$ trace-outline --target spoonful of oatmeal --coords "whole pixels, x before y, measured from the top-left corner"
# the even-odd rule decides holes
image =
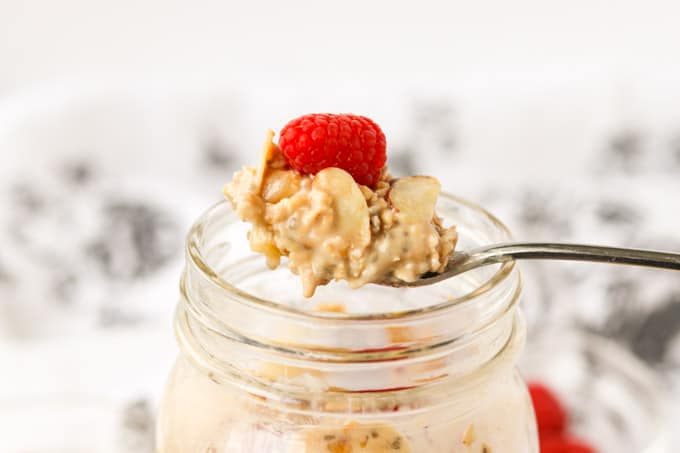
[[[353,289],[369,283],[397,287],[408,287],[429,285],[481,266],[517,259],[557,259],[595,261],[680,269],[680,254],[580,245],[536,243],[501,244],[470,251],[454,251],[458,237],[455,226],[445,226],[434,210],[441,190],[439,180],[429,176],[391,177],[386,168],[386,138],[377,124],[366,117],[349,114],[308,114],[291,121],[280,131],[278,145],[274,141],[274,131],[268,132],[257,167],[246,167],[235,173],[232,181],[225,186],[224,193],[241,219],[252,226],[248,238],[252,250],[264,254],[270,269],[279,266],[282,257],[287,257],[290,270],[301,277],[304,297],[311,297],[317,287],[333,280],[346,280]]]
[[[317,287],[333,280],[346,280],[351,287],[388,280],[414,282],[421,276],[443,272],[453,254],[457,239],[455,226],[445,227],[434,211],[440,191],[440,181],[428,176],[391,177],[386,168],[386,139],[378,125],[366,117],[348,114],[308,114],[291,121],[280,131],[278,145],[273,141],[274,131],[269,131],[257,167],[246,167],[235,173],[232,181],[225,186],[224,193],[241,219],[252,226],[248,236],[251,249],[265,255],[269,268],[277,268],[282,256],[288,257],[288,267],[301,278],[304,296],[311,297]]]

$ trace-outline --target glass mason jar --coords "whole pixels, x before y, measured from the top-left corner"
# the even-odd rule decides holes
[[[521,291],[520,276],[513,262],[485,267],[432,286],[399,290],[370,284],[355,291],[338,282],[319,288],[313,299],[303,299],[299,280],[286,269],[268,270],[264,258],[249,251],[246,235],[248,226],[237,219],[228,203],[219,203],[203,215],[190,231],[187,242],[187,262],[181,281],[181,300],[177,308],[175,330],[181,353],[172,372],[161,405],[157,435],[157,453],[353,453],[364,452],[435,453],[536,453],[538,449],[534,415],[527,389],[514,364],[525,343],[525,325],[517,304]],[[458,198],[442,194],[436,210],[446,223],[458,225],[460,249],[511,239],[506,227],[485,210]]]

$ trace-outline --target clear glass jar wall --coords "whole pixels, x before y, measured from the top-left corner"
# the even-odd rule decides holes
[[[513,263],[487,267],[432,286],[412,289],[395,289],[369,285],[355,291],[338,282],[319,289],[313,299],[303,299],[297,278],[286,269],[268,270],[262,257],[249,252],[246,238],[247,226],[237,220],[228,204],[220,203],[207,212],[192,229],[187,240],[187,262],[181,283],[182,299],[178,307],[175,328],[181,352],[168,382],[159,417],[157,448],[158,453],[346,453],[365,452],[464,453],[537,453],[535,420],[526,387],[514,366],[524,345],[525,325],[517,306],[521,289],[519,274]],[[437,209],[446,222],[458,225],[461,248],[510,239],[507,229],[491,215],[471,204],[450,196],[442,196]]]

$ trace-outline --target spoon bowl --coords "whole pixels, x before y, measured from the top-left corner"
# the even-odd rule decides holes
[[[377,283],[384,286],[399,287],[417,287],[433,284],[479,267],[520,259],[540,259],[593,262],[630,265],[675,270],[680,270],[680,253],[580,244],[558,243],[542,243],[523,242],[513,243],[495,244],[474,249],[470,251],[456,251],[447,264],[446,268],[441,273],[426,273],[416,280],[411,282],[390,278]]]

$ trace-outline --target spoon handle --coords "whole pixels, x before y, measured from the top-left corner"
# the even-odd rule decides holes
[[[499,263],[517,259],[543,259],[598,262],[633,265],[680,270],[680,253],[673,253],[648,250],[577,244],[551,243],[505,243],[479,248],[452,258],[447,270],[455,268],[459,272],[488,264]]]

